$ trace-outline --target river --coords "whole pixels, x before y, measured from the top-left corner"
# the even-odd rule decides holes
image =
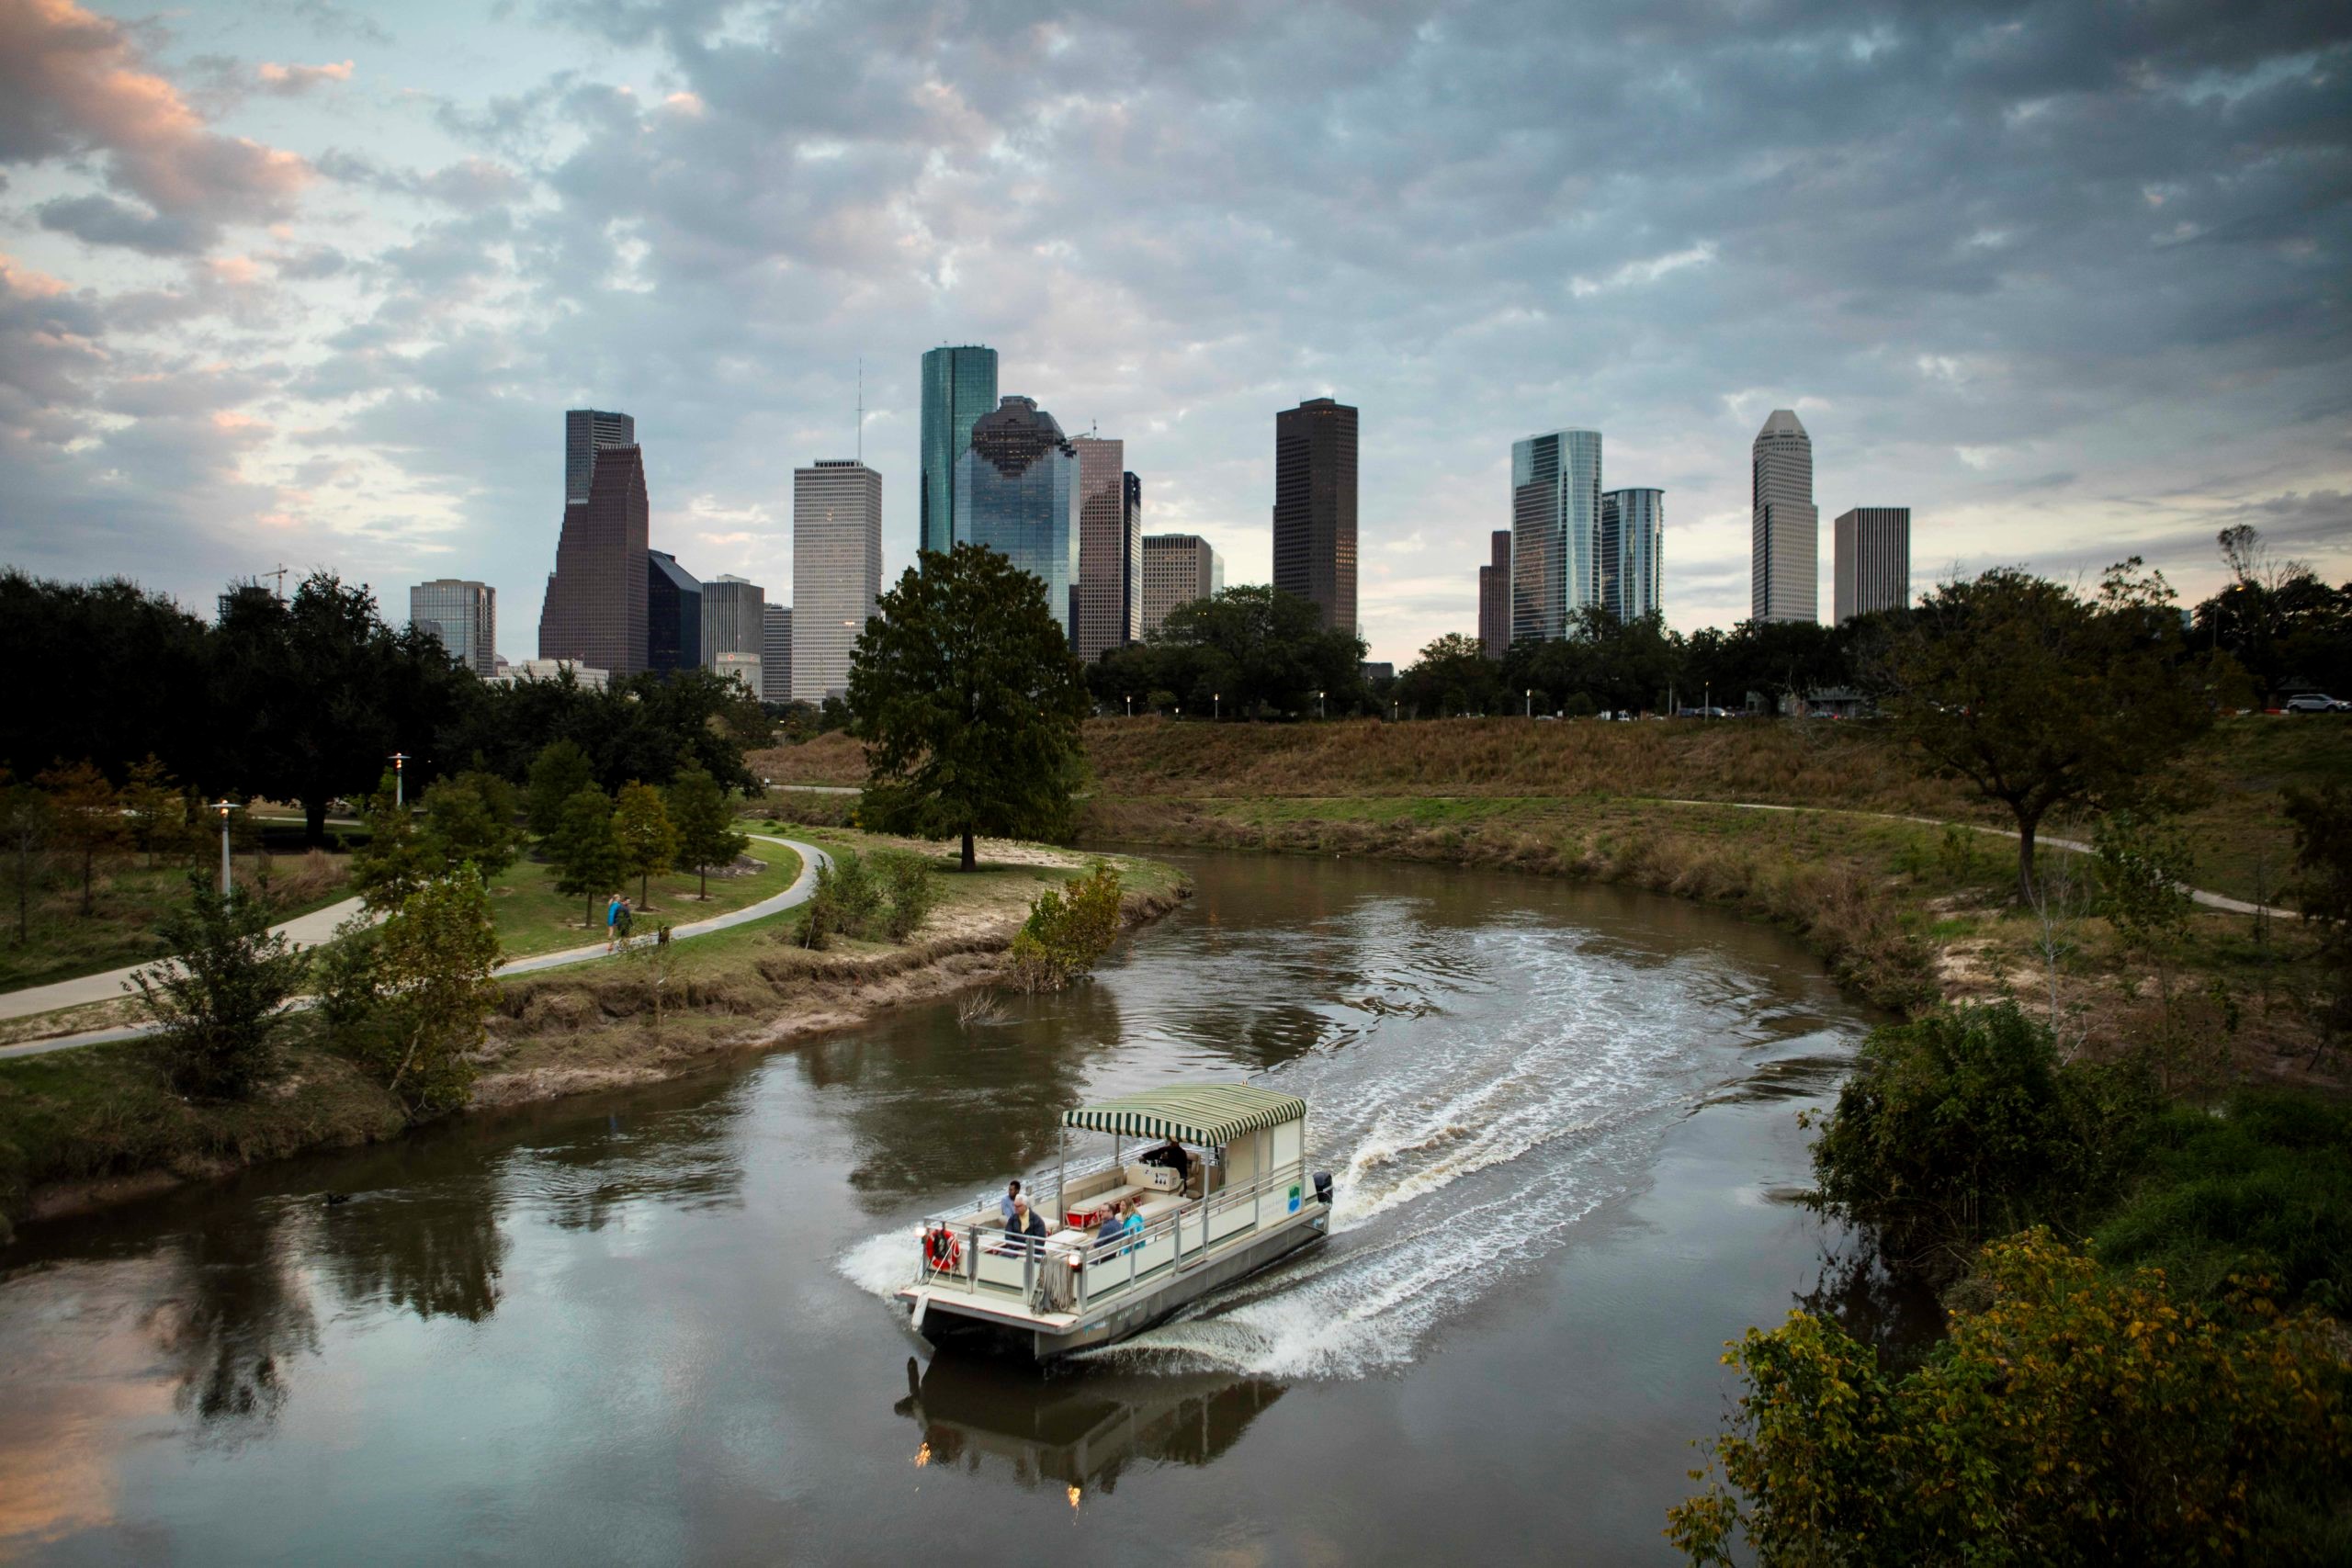
[[[1002,1001],[994,1019],[933,1005],[673,1085],[447,1125],[379,1149],[287,1162],[90,1216],[28,1225],[0,1259],[0,1557],[44,1563],[917,1562],[928,1553],[1019,1564],[1664,1560],[1663,1516],[1734,1392],[1720,1345],[1819,1288],[1839,1238],[1790,1200],[1807,1177],[1797,1111],[1826,1102],[1868,1022],[1791,939],[1718,911],[1635,893],[1497,874],[1341,860],[1179,855],[1199,894],[1065,997]],[[913,1218],[1050,1157],[1061,1107],[1160,1081],[1251,1075],[1307,1098],[1315,1160],[1339,1180],[1330,1239],[1129,1344],[1055,1373],[925,1355],[882,1295],[913,1263]]]

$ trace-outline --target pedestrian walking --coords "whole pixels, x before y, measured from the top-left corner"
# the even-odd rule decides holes
[[[621,893],[615,891],[609,896],[606,912],[607,931],[606,951],[608,954],[615,951],[619,939],[620,930],[620,912],[624,900]]]

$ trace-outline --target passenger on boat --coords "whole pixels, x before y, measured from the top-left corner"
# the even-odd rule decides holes
[[[1001,1214],[1009,1228],[1013,1219],[1016,1206],[1022,1201],[1020,1196],[1021,1183],[1017,1179],[1011,1181],[1006,1193],[999,1201]]]
[[[1048,1229],[1041,1217],[1033,1212],[1026,1198],[1017,1198],[1012,1201],[1013,1212],[1007,1227],[1008,1235],[1036,1239],[1040,1241],[1049,1234]],[[1034,1250],[1036,1243],[1033,1241],[1031,1245]]]
[[[1119,1200],[1102,1213],[1092,1243],[1098,1251],[1115,1249],[1120,1245],[1125,1232],[1125,1218],[1127,1213],[1129,1200]]]

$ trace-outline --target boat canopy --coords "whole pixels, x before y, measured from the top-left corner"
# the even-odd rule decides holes
[[[1244,1084],[1170,1086],[1070,1109],[1061,1118],[1064,1126],[1149,1138],[1165,1138],[1199,1145],[1223,1145],[1244,1134],[1305,1117],[1307,1104],[1297,1096]]]

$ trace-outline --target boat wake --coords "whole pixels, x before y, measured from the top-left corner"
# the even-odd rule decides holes
[[[1740,1065],[1741,1053],[1785,1032],[1758,997],[1704,952],[1663,961],[1574,931],[1509,923],[1461,933],[1444,975],[1381,974],[1379,990],[1400,1002],[1366,1019],[1352,1002],[1343,1042],[1290,1060],[1261,1080],[1306,1097],[1311,1108],[1310,1138],[1338,1187],[1329,1243],[1209,1295],[1165,1325],[1079,1358],[1179,1373],[1210,1370],[1284,1378],[1344,1379],[1371,1376],[1412,1361],[1437,1326],[1528,1275],[1557,1253],[1599,1210],[1642,1189],[1666,1130]],[[912,1245],[903,1231],[863,1242],[838,1260],[843,1276],[884,1295],[902,1283]]]

